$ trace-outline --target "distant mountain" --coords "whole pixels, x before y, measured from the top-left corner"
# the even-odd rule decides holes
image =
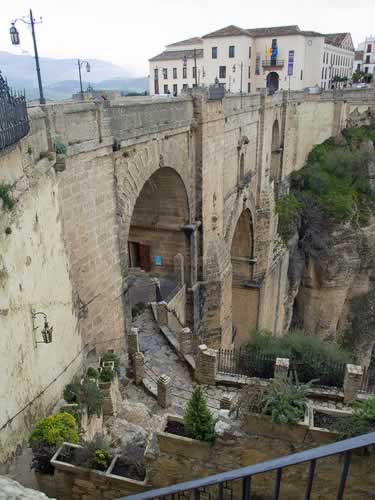
[[[91,72],[87,73],[83,65],[82,69],[83,89],[90,83],[94,89],[107,90],[119,90],[124,92],[143,91],[148,89],[148,78],[134,78],[123,68],[109,62],[95,59],[88,59],[91,66]],[[79,92],[77,60],[73,59],[62,59],[40,58],[40,64],[45,95],[47,99],[57,100],[70,98],[73,93]],[[34,57],[27,55],[16,55],[0,51],[0,70],[7,79],[10,86],[16,90],[26,90],[27,99],[34,99],[38,97],[38,90]]]

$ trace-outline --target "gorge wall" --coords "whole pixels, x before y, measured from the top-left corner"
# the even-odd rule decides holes
[[[199,341],[212,346],[240,344],[246,340],[249,325],[267,328],[277,335],[283,334],[290,318],[289,282],[288,277],[289,254],[277,234],[278,218],[275,214],[275,198],[287,191],[289,174],[302,167],[312,147],[332,136],[375,106],[375,94],[369,90],[326,92],[320,95],[306,95],[302,92],[264,95],[229,96],[219,101],[209,99],[206,91],[198,89],[191,95],[174,99],[128,98],[110,101],[53,104],[30,109],[31,132],[18,144],[0,154],[0,183],[9,183],[16,205],[10,210],[2,208],[0,214],[0,343],[5,376],[1,383],[0,437],[3,462],[26,436],[31,425],[57,401],[63,386],[81,366],[81,350],[123,349],[132,317],[129,296],[130,243],[143,252],[141,265],[157,267],[160,262],[169,265],[176,254],[182,254],[186,289],[186,321]],[[51,344],[34,344],[44,324],[33,330],[31,309],[46,313],[55,333]],[[55,158],[54,143],[57,139],[67,147],[66,156]],[[353,275],[353,287],[366,285]],[[240,301],[244,307],[232,307],[233,300]],[[354,275],[363,276],[360,265]],[[9,389],[16,395],[13,399],[7,396]]]

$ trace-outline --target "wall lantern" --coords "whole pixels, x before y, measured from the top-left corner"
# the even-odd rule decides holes
[[[16,27],[15,28],[15,23],[11,23],[11,27],[9,31],[10,33],[11,43],[14,45],[18,45],[20,44],[20,40],[19,33]]]
[[[41,343],[43,343],[48,344],[52,342],[52,336],[53,328],[52,326],[50,327],[47,320],[47,315],[43,312],[36,312],[32,311],[33,326],[33,330],[37,330],[39,327],[35,325],[35,319],[38,315],[42,315],[44,318],[44,325],[42,330],[41,331],[42,336],[43,340],[41,341],[36,341],[36,344]]]

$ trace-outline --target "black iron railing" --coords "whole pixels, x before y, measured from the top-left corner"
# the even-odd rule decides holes
[[[341,470],[337,475],[337,489],[336,500],[342,500],[349,474],[351,459],[353,451],[371,447],[375,444],[375,432],[364,435],[279,458],[250,466],[183,483],[176,485],[125,497],[129,500],[154,500],[158,499],[169,500],[186,499],[193,500],[214,499],[223,500],[227,498],[247,500],[252,499],[252,481],[253,477],[263,473],[271,472],[275,473],[274,483],[269,486],[269,497],[278,500],[282,491],[282,481],[284,469],[306,463],[308,468],[304,492],[301,490],[301,499],[310,500],[314,483],[316,469],[321,459],[337,455],[340,459],[338,463]],[[368,460],[365,456],[362,460]]]
[[[29,132],[29,125],[25,95],[21,93],[13,93],[9,87],[6,81],[2,76],[0,71],[0,151],[16,143]]]
[[[334,361],[320,358],[316,352],[305,352],[302,360],[293,352],[289,354],[282,355],[275,353],[264,353],[256,349],[243,348],[235,349],[226,349],[220,348],[217,354],[217,365],[218,373],[225,375],[256,377],[268,379],[273,378],[274,366],[277,357],[285,357],[289,358],[290,365],[290,373],[297,376],[299,382],[304,383],[315,380],[317,385],[321,386],[342,388],[343,384],[345,372],[345,363],[340,361]]]

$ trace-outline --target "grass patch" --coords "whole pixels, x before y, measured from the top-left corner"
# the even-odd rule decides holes
[[[15,201],[12,196],[11,192],[11,188],[10,184],[0,183],[0,198],[3,202],[3,206],[5,209],[10,210],[14,207],[15,203]]]

